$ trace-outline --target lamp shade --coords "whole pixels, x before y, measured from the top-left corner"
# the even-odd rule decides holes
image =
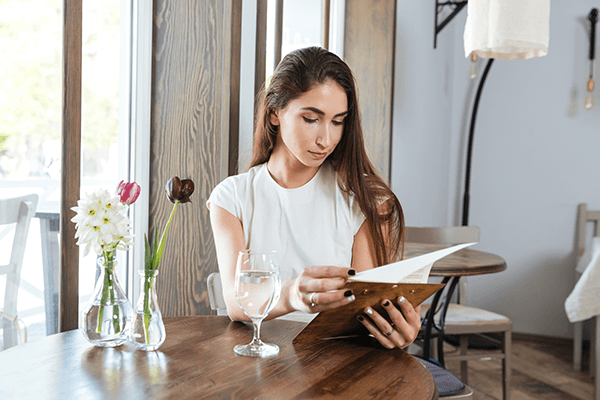
[[[464,35],[465,57],[473,53],[481,57],[505,59],[524,59],[543,56],[548,53],[549,34],[550,0],[468,0],[468,12]]]

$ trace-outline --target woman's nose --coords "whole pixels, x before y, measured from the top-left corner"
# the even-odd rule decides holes
[[[324,126],[319,131],[316,140],[316,142],[319,146],[324,147],[328,147],[330,143],[331,139],[331,134],[330,129],[328,126]]]

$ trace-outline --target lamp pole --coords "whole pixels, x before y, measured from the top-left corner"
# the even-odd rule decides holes
[[[469,217],[470,187],[470,181],[472,158],[472,153],[476,118],[481,94],[489,71],[493,63],[494,59],[490,58],[487,63],[483,74],[480,80],[477,91],[474,103],[471,117],[468,142],[466,164],[465,183],[463,199],[462,222],[462,226],[467,226]]]

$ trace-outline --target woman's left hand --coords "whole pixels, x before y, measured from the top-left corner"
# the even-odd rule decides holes
[[[413,343],[417,336],[421,327],[420,306],[414,308],[411,303],[403,297],[399,297],[395,302],[385,299],[381,303],[393,324],[391,324],[380,314],[372,308],[368,307],[364,309],[365,315],[358,315],[358,319],[383,346],[389,349],[396,348],[404,348]]]

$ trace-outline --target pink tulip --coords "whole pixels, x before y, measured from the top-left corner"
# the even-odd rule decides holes
[[[116,194],[120,197],[121,203],[128,205],[132,204],[136,201],[139,196],[141,191],[141,187],[135,182],[128,183],[130,182],[121,181],[118,186]]]

